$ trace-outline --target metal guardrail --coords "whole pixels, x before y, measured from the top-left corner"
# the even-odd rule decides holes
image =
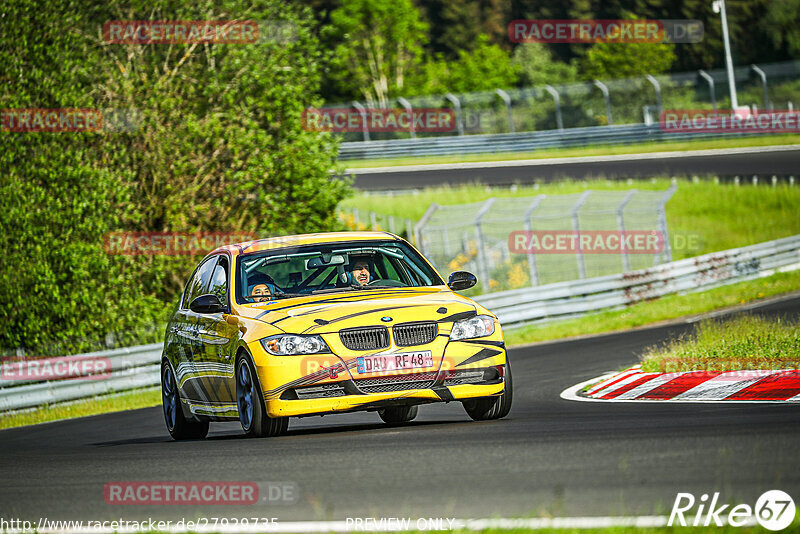
[[[517,133],[437,137],[349,142],[341,143],[339,151],[339,160],[395,158],[413,156],[454,155],[534,151],[547,148],[575,147],[599,144],[624,144],[657,141],[695,139],[719,137],[737,137],[760,134],[756,133],[746,134],[739,132],[704,133],[690,132],[663,132],[658,124],[625,125],[601,126]]]
[[[714,287],[770,275],[779,270],[800,270],[800,235],[792,237],[676,261],[646,269],[588,279],[563,282],[532,288],[514,290],[478,296],[474,299],[497,315],[504,327],[520,325],[539,321],[574,317],[601,310],[621,308],[646,300],[674,293],[700,291]]]
[[[800,269],[800,235],[663,264],[651,268],[619,274],[483,295],[474,299],[495,312],[505,327],[532,322],[577,316],[596,311],[624,307],[641,301],[679,292],[697,291],[769,275],[779,270],[786,271]],[[151,344],[79,355],[83,357],[110,358],[111,374],[103,379],[74,379],[40,382],[6,380],[0,381],[0,411],[15,410],[159,385],[162,344]]]
[[[160,365],[163,343],[152,344],[95,352],[72,356],[72,358],[91,359],[108,359],[110,363],[110,373],[101,377],[93,377],[89,374],[82,374],[76,378],[45,381],[0,379],[0,411],[15,410],[68,401],[135,389],[155,386],[160,383]],[[42,359],[36,361],[41,367],[53,361],[53,359]]]

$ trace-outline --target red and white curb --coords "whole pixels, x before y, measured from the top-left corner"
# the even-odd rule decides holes
[[[561,398],[568,400],[613,402],[668,401],[705,402],[800,402],[800,370],[759,370],[721,371],[695,371],[668,373],[649,373],[641,371],[640,366],[636,365],[622,372],[609,374],[583,382],[561,392]],[[581,391],[588,385],[592,385],[586,392]]]

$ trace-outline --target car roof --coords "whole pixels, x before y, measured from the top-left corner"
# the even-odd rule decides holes
[[[384,240],[388,239],[398,241],[399,237],[388,232],[372,231],[352,232],[330,232],[283,236],[279,236],[222,246],[215,250],[211,254],[226,251],[235,255],[242,254],[248,254],[262,251],[316,244],[331,244],[356,241],[364,241],[380,239]]]

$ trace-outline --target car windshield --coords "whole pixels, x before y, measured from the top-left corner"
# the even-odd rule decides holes
[[[237,303],[265,302],[270,300],[315,294],[402,287],[418,287],[444,285],[442,279],[415,250],[402,241],[377,241],[325,244],[274,250],[240,257],[237,275]]]

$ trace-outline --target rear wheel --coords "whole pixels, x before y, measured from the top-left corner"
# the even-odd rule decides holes
[[[209,429],[209,423],[206,421],[195,421],[187,420],[183,414],[176,381],[174,374],[170,365],[165,361],[162,365],[161,379],[162,389],[162,403],[167,429],[174,440],[198,439],[202,439],[206,437]]]
[[[288,417],[271,418],[267,415],[260,386],[255,378],[256,374],[253,364],[247,355],[243,355],[237,360],[236,371],[236,390],[239,418],[244,432],[250,437],[269,437],[278,436],[285,433],[288,428]]]
[[[472,419],[477,421],[499,419],[508,415],[511,407],[513,395],[512,378],[510,364],[507,359],[504,376],[505,384],[503,392],[500,396],[471,399],[462,402],[467,413]]]
[[[418,412],[418,406],[414,405],[415,406],[397,406],[378,410],[378,414],[383,421],[389,424],[397,424],[409,422],[417,416]]]

